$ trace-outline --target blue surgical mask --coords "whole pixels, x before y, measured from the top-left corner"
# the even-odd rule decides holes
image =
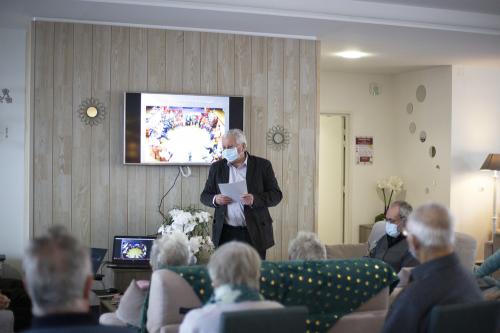
[[[239,155],[236,147],[232,148],[224,149],[222,153],[223,158],[224,158],[230,163],[235,161],[238,159]]]
[[[385,227],[386,233],[387,235],[392,237],[395,238],[399,236],[400,235],[400,231],[398,231],[398,227],[396,224],[386,221]]]

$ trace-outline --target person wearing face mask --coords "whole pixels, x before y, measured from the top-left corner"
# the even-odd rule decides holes
[[[246,149],[246,138],[244,132],[238,129],[231,129],[222,136],[223,154],[223,159],[215,162],[211,165],[204,189],[200,196],[200,200],[204,205],[215,208],[214,223],[212,237],[213,242],[216,247],[234,240],[250,244],[256,249],[262,259],[266,257],[266,250],[274,245],[274,241],[271,216],[268,208],[278,205],[282,198],[282,193],[279,187],[270,161],[249,154]],[[246,179],[248,193],[242,195],[239,202],[234,202],[228,197],[221,194],[218,184],[239,182]]]
[[[406,227],[408,244],[411,252],[422,263],[412,270],[408,284],[391,306],[385,321],[382,333],[424,333],[429,331],[430,318],[433,307],[440,305],[448,305],[482,301],[483,297],[471,273],[466,270],[454,252],[454,220],[446,207],[435,203],[430,203],[419,207],[410,216]]]
[[[385,223],[386,232],[384,236],[378,240],[375,247],[369,252],[369,257],[379,259],[391,265],[397,273],[404,267],[413,267],[418,265],[418,261],[413,257],[409,251],[408,244],[406,238],[402,232],[405,226],[408,217],[412,211],[411,205],[404,201],[395,201],[390,206],[386,214],[386,225]]]

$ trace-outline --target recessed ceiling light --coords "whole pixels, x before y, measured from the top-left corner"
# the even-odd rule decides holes
[[[365,57],[372,55],[371,54],[359,51],[353,50],[346,50],[348,51],[344,51],[336,53],[334,54],[337,56],[348,59],[357,59]]]

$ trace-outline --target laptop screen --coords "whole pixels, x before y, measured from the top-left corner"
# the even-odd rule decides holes
[[[144,236],[115,236],[113,246],[113,263],[118,264],[143,265],[147,265],[149,262],[153,242],[156,237]]]

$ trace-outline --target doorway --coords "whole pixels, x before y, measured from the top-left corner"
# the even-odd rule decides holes
[[[347,131],[348,115],[331,114],[321,113],[320,118],[319,149],[319,173],[318,190],[319,194],[318,207],[318,236],[324,244],[343,244],[346,239],[346,213],[345,209],[346,193],[346,167],[347,145],[346,143],[348,135]]]

